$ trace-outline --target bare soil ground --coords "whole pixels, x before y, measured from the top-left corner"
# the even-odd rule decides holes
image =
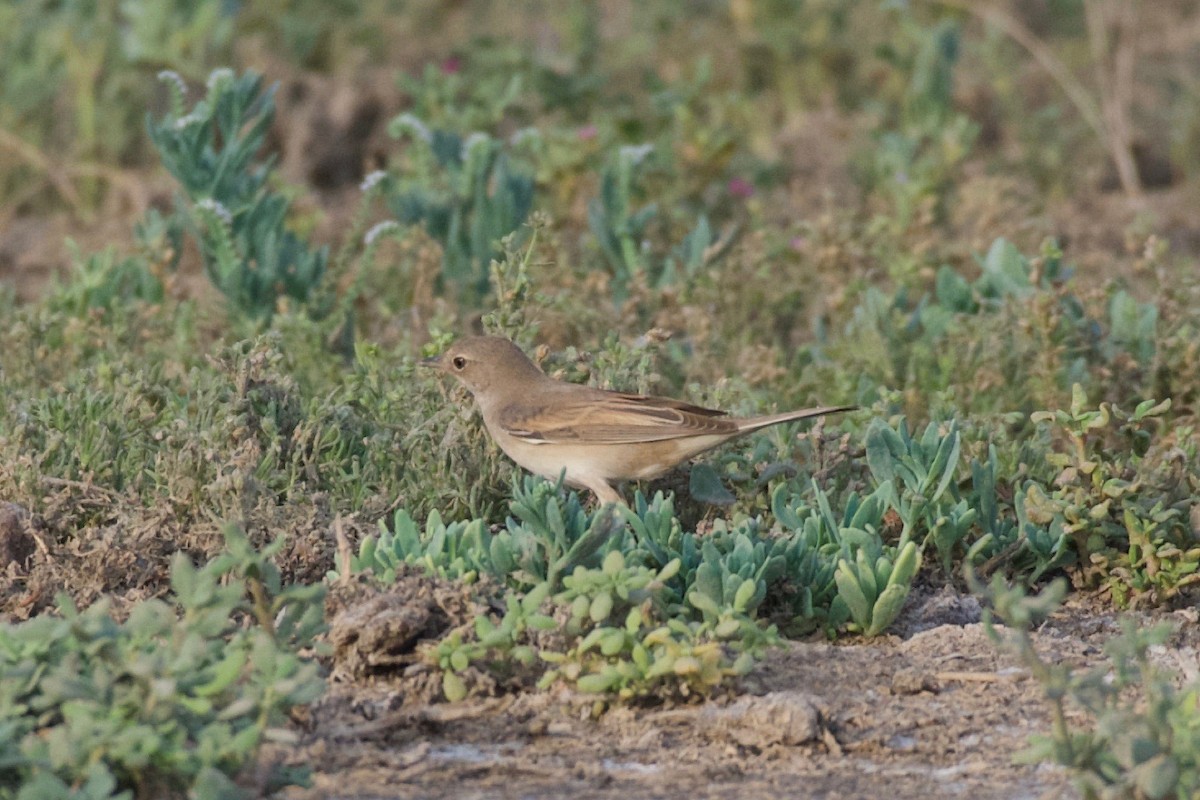
[[[495,680],[482,673],[468,675],[474,694],[460,705],[442,701],[439,673],[424,662],[421,649],[485,609],[478,590],[412,572],[385,590],[363,583],[334,584],[326,605],[330,629],[329,690],[317,704],[296,714],[297,746],[276,746],[265,761],[309,765],[313,772],[312,788],[287,790],[287,800],[394,798],[551,798],[864,797],[1075,798],[1065,770],[1013,763],[1032,735],[1049,731],[1048,705],[1038,684],[987,637],[979,602],[935,580],[919,583],[891,634],[872,640],[796,641],[772,652],[747,678],[707,701],[617,706],[596,714],[595,698],[559,689],[541,693]],[[187,544],[198,559],[220,547],[217,532],[175,531],[164,525],[123,526],[124,536],[103,528],[61,544],[18,506],[1,504],[0,551],[17,554],[0,581],[0,619],[15,621],[46,610],[56,587],[67,587],[80,603],[109,594],[118,613],[135,601],[166,592],[167,553]],[[1037,633],[1038,648],[1047,659],[1081,668],[1104,664],[1103,643],[1120,631],[1117,616],[1107,601],[1078,594]],[[280,557],[290,579],[319,580],[331,562],[328,519],[315,512],[279,523],[294,532],[293,544]],[[1200,673],[1200,627],[1196,608],[1134,616],[1140,622],[1173,619],[1181,631],[1157,656],[1185,678]],[[10,573],[29,557],[29,568]]]
[[[437,580],[413,571],[385,590],[364,583],[334,584],[326,605],[331,649],[328,692],[315,706],[297,713],[298,746],[279,746],[265,755],[268,763],[308,764],[313,770],[312,788],[286,790],[288,800],[392,798],[547,798],[866,797],[1075,798],[1064,770],[1013,763],[1032,735],[1049,731],[1048,705],[1038,684],[987,637],[978,600],[934,581],[919,583],[891,634],[872,640],[796,641],[772,652],[749,676],[706,702],[646,704],[595,711],[595,698],[559,689],[541,693],[472,673],[473,697],[457,705],[442,701],[439,673],[423,662],[422,648],[485,609],[476,588]],[[173,551],[172,536],[131,536],[142,545],[116,544],[102,531],[71,548],[37,533],[29,515],[7,503],[0,507],[0,545],[32,557],[29,571],[0,576],[0,617],[12,621],[45,611],[53,586],[68,587],[82,603],[106,593],[119,611],[139,599],[165,593],[167,557],[148,546],[152,540]],[[1117,616],[1102,599],[1076,595],[1035,636],[1043,657],[1079,668],[1104,664],[1103,643],[1120,631]],[[1200,626],[1196,608],[1134,616],[1139,622],[1175,620],[1181,632],[1157,655],[1185,678],[1200,673]],[[318,581],[331,561],[319,513],[307,526],[291,521],[297,540],[280,558],[288,576]],[[187,536],[199,557],[220,544],[214,531],[210,537]]]
[[[793,642],[774,652],[731,692],[703,703],[613,708],[594,716],[592,697],[566,692],[496,694],[455,705],[437,701],[437,677],[409,655],[420,636],[469,608],[427,579],[403,580],[388,595],[355,598],[336,616],[331,637],[338,643],[330,692],[311,712],[301,747],[276,754],[281,760],[312,765],[313,787],[285,793],[292,800],[327,798],[539,798],[878,797],[1059,798],[1076,796],[1063,769],[1013,763],[1031,734],[1048,732],[1048,708],[1038,684],[987,638],[976,599],[945,589],[917,591],[897,626],[898,635],[845,643]],[[1103,663],[1102,643],[1117,632],[1116,617],[1077,599],[1037,633],[1039,651],[1053,660],[1083,667]],[[1194,623],[1162,657],[1195,665],[1199,638]]]

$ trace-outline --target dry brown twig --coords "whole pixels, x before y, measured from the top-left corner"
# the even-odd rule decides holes
[[[930,0],[936,4],[964,11],[997,28],[1028,52],[1059,86],[1073,106],[1109,152],[1115,166],[1123,189],[1130,198],[1141,198],[1142,190],[1132,152],[1132,133],[1129,116],[1133,92],[1133,68],[1135,64],[1136,13],[1130,0],[1083,0],[1098,82],[1099,106],[1088,90],[1042,40],[1010,13],[994,4],[968,0]]]
[[[1123,190],[1132,197],[1140,196],[1142,188],[1132,153],[1133,135],[1129,118],[1133,97],[1133,77],[1135,61],[1137,16],[1133,4],[1127,0],[1085,0],[1084,8],[1106,130],[1109,138],[1108,144]]]
[[[342,563],[341,573],[339,579],[342,584],[348,584],[351,579],[351,563],[352,553],[350,544],[345,532],[342,515],[338,514],[334,521],[334,531],[338,553]]]
[[[126,171],[99,163],[87,162],[58,161],[39,148],[8,130],[0,127],[0,148],[11,153],[18,159],[44,175],[44,179],[67,204],[75,214],[84,215],[84,203],[74,183],[80,179],[101,179],[124,195],[130,206],[139,216],[149,205],[149,194],[137,177]],[[8,214],[1,214],[0,221],[4,221]]]

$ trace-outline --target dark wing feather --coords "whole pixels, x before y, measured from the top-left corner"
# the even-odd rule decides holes
[[[536,402],[537,398],[501,410],[498,416],[499,425],[511,435],[531,443],[564,443],[615,444],[658,441],[707,435],[736,434],[739,426],[732,420],[723,418],[724,412],[669,399],[592,389],[549,398],[544,404]]]
[[[713,417],[726,416],[728,412],[721,410],[707,408],[674,399],[651,396],[645,396],[626,393],[597,390],[606,395],[646,407],[669,408],[700,416]]]

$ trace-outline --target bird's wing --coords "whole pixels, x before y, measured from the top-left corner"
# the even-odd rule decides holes
[[[534,397],[502,409],[497,420],[506,433],[529,443],[569,443],[614,444],[649,442],[708,435],[734,435],[739,430],[735,421],[724,417],[724,412],[669,399],[597,390],[572,392],[570,396],[557,395],[540,402]]]

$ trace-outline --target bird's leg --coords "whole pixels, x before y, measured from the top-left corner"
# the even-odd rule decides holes
[[[586,488],[592,491],[601,505],[610,504],[628,505],[623,497],[610,485],[606,481],[600,480],[596,480],[585,483]]]

